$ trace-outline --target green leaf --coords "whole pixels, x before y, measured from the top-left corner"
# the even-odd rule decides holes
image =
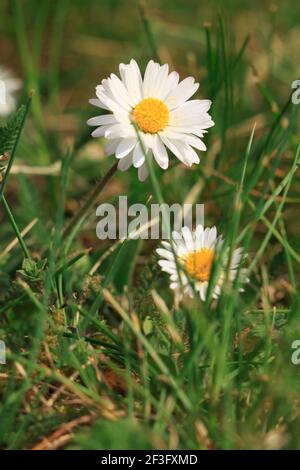
[[[18,132],[23,120],[26,108],[23,104],[19,109],[14,115],[9,118],[6,125],[0,128],[0,155],[4,154],[4,152],[9,152],[13,147],[15,141],[17,137]]]
[[[150,335],[153,331],[154,327],[152,319],[148,316],[147,316],[143,323],[143,329],[144,333],[146,336]]]
[[[17,272],[22,275],[22,277],[26,279],[34,282],[42,280],[44,276],[44,271],[46,266],[47,260],[43,259],[44,260],[35,261],[29,258],[25,258],[23,261],[22,265],[22,269]]]

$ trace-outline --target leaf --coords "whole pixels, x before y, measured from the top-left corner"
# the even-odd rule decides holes
[[[143,329],[144,333],[146,336],[150,335],[153,331],[154,327],[152,319],[148,316],[147,316],[144,321],[143,324]]]
[[[15,140],[16,140],[18,132],[22,123],[26,109],[26,108],[23,104],[16,113],[8,119],[7,124],[4,126],[0,127],[0,155],[4,154],[4,153],[9,151],[13,148]]]
[[[22,277],[26,279],[34,282],[42,280],[44,275],[44,271],[46,266],[47,260],[43,259],[44,260],[35,261],[31,259],[27,258],[26,257],[23,261],[21,270],[18,270],[18,273],[22,275]]]

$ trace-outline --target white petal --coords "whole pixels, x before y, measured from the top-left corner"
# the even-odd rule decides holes
[[[132,164],[132,154],[130,154],[120,160],[119,159],[118,168],[121,171],[127,171]]]
[[[210,248],[214,246],[217,236],[217,230],[215,226],[213,226],[210,230],[207,237],[207,246]]]
[[[113,124],[117,123],[115,116],[112,114],[106,114],[108,115],[103,115],[94,117],[89,119],[86,123],[90,126],[99,126],[104,125]]]
[[[182,163],[187,164],[188,164],[185,160],[182,144],[181,142],[174,140],[168,138],[164,133],[160,133],[160,136],[163,142],[170,150]]]
[[[170,280],[173,281],[178,281],[179,279],[177,271],[176,273],[172,273],[170,276]]]
[[[98,98],[93,98],[95,99],[89,99],[89,103],[97,107],[109,110],[109,108],[102,103]]]
[[[200,225],[198,225],[197,229],[196,227],[195,238],[195,249],[198,250],[202,249],[203,247],[203,240],[204,228]]]
[[[136,62],[133,58],[129,64],[120,64],[120,73],[122,77],[124,83],[127,89],[132,105],[135,106],[142,98],[142,80],[140,70]]]
[[[153,83],[153,94],[156,98],[161,99],[162,99],[163,94],[165,94],[165,86],[167,81],[169,69],[169,67],[166,63],[165,65],[161,66],[160,67]]]
[[[199,124],[199,128],[203,130],[213,127],[215,124],[214,122],[209,115],[205,115],[207,116],[202,116],[204,117],[200,120],[199,121],[198,126]],[[196,132],[193,132],[193,133],[197,135]]]
[[[173,261],[159,260],[158,263],[162,270],[170,274],[172,274],[176,272],[176,265]]]
[[[210,246],[210,230],[212,230],[208,227],[204,230],[203,239],[203,246],[207,248],[211,247]]]
[[[189,145],[187,144],[185,149],[184,151],[186,160],[192,164],[194,163],[197,164],[200,162],[200,159],[198,155],[194,149]]]
[[[216,298],[220,296],[221,292],[221,287],[218,285],[216,285],[214,289],[214,298]]]
[[[207,99],[203,100],[195,99],[197,100],[190,100],[186,102],[185,102],[179,107],[176,109],[179,111],[184,115],[192,116],[196,116],[203,115],[208,112],[210,108],[212,103],[211,100]]]
[[[170,260],[161,259],[161,260],[158,261],[158,262],[161,267],[172,268],[174,271],[176,267],[176,263],[175,265],[174,259]]]
[[[201,283],[199,291],[201,300],[204,301],[206,300],[207,288],[207,283]]]
[[[243,256],[243,250],[240,248],[236,249],[235,248],[232,258],[231,263],[231,267],[233,268],[237,266],[241,261]]]
[[[177,282],[173,282],[170,284],[170,288],[173,290],[175,290],[179,287],[179,283]]]
[[[138,142],[135,147],[135,148],[133,152],[133,164],[135,168],[138,168],[142,166],[143,165],[145,161],[145,157],[141,147],[140,142]]]
[[[173,249],[174,249],[176,254],[179,258],[186,255],[188,253],[189,249],[186,244],[184,239],[180,236],[180,238],[179,239],[179,235],[175,235],[176,232],[174,231],[172,235],[173,245]]]
[[[156,253],[163,258],[168,259],[166,260],[174,261],[174,257],[173,253],[165,249],[161,248],[160,248],[156,250]]]
[[[189,127],[193,126],[204,129],[206,128],[206,122],[209,121],[213,124],[210,115],[206,111],[211,105],[211,100],[192,100],[186,102],[177,108],[172,110],[170,114],[169,125],[172,126]]]
[[[180,82],[178,86],[168,95],[165,101],[167,105],[171,110],[179,106],[189,99],[197,90],[199,87],[199,83],[195,83],[195,82],[193,77],[188,77],[181,82]]]
[[[155,138],[156,136],[149,133],[139,132],[140,140],[141,138],[144,147],[147,152],[148,152],[148,150],[153,148],[155,142]]]
[[[176,128],[175,126],[173,127],[167,127],[164,131],[164,135],[165,135],[170,139],[182,140],[193,147],[194,147],[202,151],[206,151],[206,147],[202,140],[199,138],[191,134],[176,132]]]
[[[192,234],[190,230],[187,226],[184,226],[182,229],[182,235],[184,239],[186,246],[187,247],[189,251],[194,251],[194,243]]]
[[[156,135],[154,144],[152,150],[154,157],[159,166],[163,169],[167,169],[169,163],[168,154],[164,145],[162,141],[158,135]]]
[[[190,135],[185,138],[186,142],[191,146],[196,148],[201,151],[206,151],[207,149],[207,148],[203,141],[199,138],[192,135]]]
[[[156,78],[160,68],[160,65],[152,60],[150,60],[147,65],[144,76],[143,85],[143,97],[145,98],[150,97],[154,97],[154,86],[153,86],[156,80]]]
[[[109,127],[109,128],[105,133],[105,138],[111,139],[122,138],[126,138],[130,137],[134,138],[135,137],[135,133],[133,128],[129,125],[123,124],[117,124]]]
[[[182,234],[174,230],[172,233],[172,239],[176,246],[184,245],[184,240],[183,242]]]
[[[103,137],[107,131],[111,129],[112,126],[110,125],[106,125],[108,126],[101,126],[97,128],[93,131],[91,135],[95,138],[99,137]]]
[[[201,129],[199,126],[197,127],[193,125],[194,126],[183,126],[185,127],[175,125],[173,126],[168,125],[164,131],[165,132],[172,132],[181,134],[192,134],[194,135],[202,138],[207,131],[205,129]]]
[[[146,180],[149,174],[148,170],[147,165],[145,162],[138,170],[138,174],[139,180],[143,182],[144,181]]]
[[[105,85],[98,85],[96,88],[96,94],[100,102],[105,105],[101,107],[106,107],[115,114],[115,117],[119,120],[127,120],[129,123],[129,115],[128,108],[123,106],[121,102],[115,100],[112,94],[110,89],[107,84],[107,80],[102,80],[102,84],[104,81]]]
[[[190,285],[188,285],[186,286],[184,292],[186,296],[187,294],[190,298],[194,298],[194,292]]]
[[[109,156],[115,154],[115,152],[120,142],[120,139],[113,139],[115,140],[108,141],[108,142],[105,146],[104,150],[106,155]]]
[[[122,81],[115,75],[111,74],[110,78],[108,80],[108,84],[111,90],[113,96],[116,102],[120,103],[123,107],[129,111],[132,107],[133,104],[126,88]]]
[[[163,246],[168,250],[172,249],[171,248],[171,246],[169,242],[163,240],[161,243],[162,245]]]
[[[179,79],[179,74],[176,72],[174,71],[170,73],[165,83],[164,88],[161,92],[161,99],[164,101],[167,97],[173,90],[178,85]]]
[[[116,150],[116,157],[117,159],[121,159],[127,155],[132,151],[136,144],[136,138],[126,138],[128,139],[123,139],[119,144]]]

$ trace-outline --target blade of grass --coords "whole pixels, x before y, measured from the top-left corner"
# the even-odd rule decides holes
[[[17,224],[14,217],[12,212],[10,209],[5,197],[3,195],[1,201],[7,215],[17,238],[23,251],[25,258],[27,258],[31,259],[31,257],[27,248]]]

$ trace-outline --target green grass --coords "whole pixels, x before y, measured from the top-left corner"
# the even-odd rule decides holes
[[[0,191],[0,337],[7,345],[7,365],[0,365],[0,447],[4,449],[59,448],[98,449],[248,449],[263,448],[300,449],[299,415],[300,367],[291,363],[292,342],[300,337],[299,273],[300,269],[299,186],[299,109],[290,102],[291,84],[297,77],[295,37],[300,33],[296,20],[300,7],[289,1],[273,9],[268,2],[254,1],[247,8],[243,2],[156,1],[140,11],[136,1],[56,1],[0,2],[0,24],[4,28],[0,41],[1,61],[15,70],[26,84],[19,105],[29,103],[0,130],[0,154],[8,149],[11,156]],[[213,99],[212,115],[216,124],[206,136],[207,153],[202,155],[200,164],[188,169],[174,160],[166,172],[150,165],[150,176],[145,183],[139,183],[135,169],[113,175],[104,187],[102,181],[115,159],[103,159],[103,140],[92,140],[85,120],[94,112],[87,103],[97,83],[110,72],[116,72],[118,63],[135,57],[142,67],[155,56],[180,71],[181,76],[194,75],[201,83],[199,96]],[[128,195],[129,203],[166,202],[170,204],[192,198],[194,203],[205,203],[206,226],[216,225],[230,250],[242,245],[249,254],[250,282],[241,294],[235,285],[226,284],[220,299],[175,304],[166,276],[159,271],[153,241],[132,240],[105,242],[96,239],[95,200],[115,203],[119,195]],[[216,278],[218,261],[213,268],[210,295]],[[25,236],[21,232],[34,220],[33,226]],[[11,62],[11,50],[18,51]]]

